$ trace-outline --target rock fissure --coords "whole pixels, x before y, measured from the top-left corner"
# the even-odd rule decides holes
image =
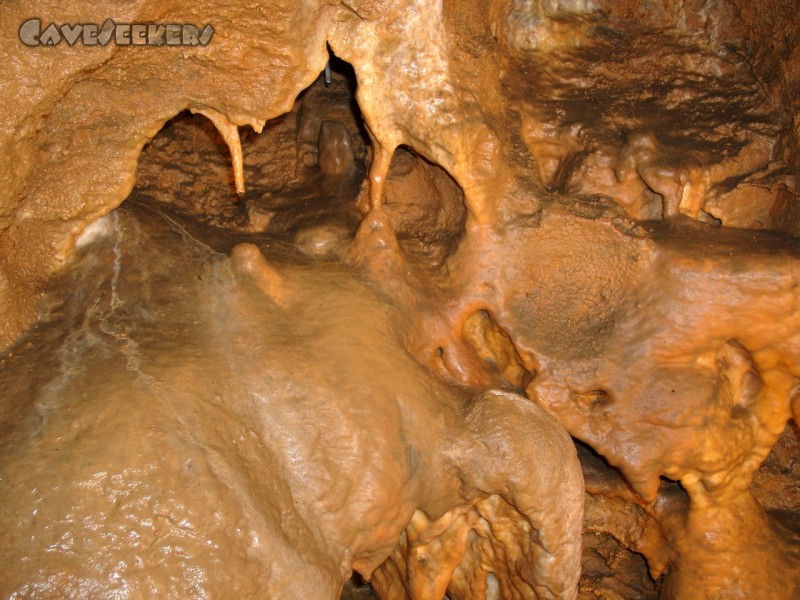
[[[287,598],[795,598],[800,592],[800,517],[797,420],[800,371],[800,211],[798,207],[800,50],[798,11],[778,1],[668,2],[646,7],[626,0],[498,1],[465,5],[442,0],[277,2],[262,6],[61,3],[8,1],[0,7],[0,107],[0,348],[0,596],[216,596]],[[111,37],[104,47],[68,43],[80,23],[208,23],[214,34],[203,43],[142,48]],[[32,46],[20,38],[20,25],[33,18],[64,25],[65,44]],[[370,582],[347,581],[354,570]]]

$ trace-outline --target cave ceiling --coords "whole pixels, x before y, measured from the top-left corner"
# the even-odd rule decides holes
[[[512,598],[797,598],[800,591],[800,243],[800,2],[789,1],[453,0],[250,2],[7,2],[0,4],[0,500],[0,595],[5,598]]]

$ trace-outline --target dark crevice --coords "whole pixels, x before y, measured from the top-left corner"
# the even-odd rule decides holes
[[[160,205],[191,219],[237,233],[265,234],[283,242],[295,244],[304,252],[318,257],[329,254],[340,256],[343,245],[352,239],[363,216],[357,208],[359,197],[369,192],[365,180],[372,156],[369,137],[356,100],[357,79],[352,66],[331,53],[329,85],[323,72],[297,99],[291,111],[267,122],[261,134],[247,127],[239,127],[244,161],[245,194],[240,198],[236,196],[230,150],[209,118],[185,111],[169,121],[141,153],[132,198]],[[438,269],[459,244],[467,217],[463,192],[447,172],[404,145],[395,151],[383,191],[383,205],[409,264],[426,272]]]

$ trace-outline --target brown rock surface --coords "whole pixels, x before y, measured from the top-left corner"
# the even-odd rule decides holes
[[[337,598],[353,569],[389,588],[456,598],[484,598],[477,590],[492,576],[503,596],[520,593],[546,598],[573,598],[580,570],[583,479],[573,444],[557,421],[519,395],[494,389],[477,394],[437,381],[402,348],[403,316],[344,269],[310,264],[277,247],[269,264],[253,243],[235,245],[229,258],[201,242],[169,216],[139,205],[107,215],[45,297],[44,315],[15,351],[3,358],[0,481],[0,561],[4,566],[0,590],[3,597],[100,597],[110,595],[145,597],[247,596]],[[405,554],[397,554],[391,565],[402,564],[402,576],[383,564],[401,538]],[[217,249],[224,251],[234,241],[219,234]]]
[[[0,7],[0,326],[0,482],[4,595],[68,597],[235,594],[277,597],[336,597],[354,569],[373,579],[374,591],[384,598],[550,597],[793,598],[800,594],[800,552],[796,424],[800,416],[800,213],[796,180],[800,169],[800,7],[793,1],[498,0],[485,3],[359,0],[231,4],[8,1]],[[191,23],[215,28],[207,46],[23,45],[19,26],[34,17],[49,23]],[[586,487],[577,494],[574,454],[552,417],[580,442]],[[584,536],[573,522],[585,490]],[[577,549],[584,539],[583,578],[578,585]],[[331,85],[320,75],[330,60]]]

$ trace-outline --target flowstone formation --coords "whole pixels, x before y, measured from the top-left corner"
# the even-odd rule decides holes
[[[2,114],[0,182],[0,523],[0,593],[5,597],[177,597],[364,598],[794,598],[800,595],[800,437],[800,215],[796,188],[800,157],[800,9],[787,3],[669,1],[653,6],[617,1],[372,2],[355,0],[234,6],[200,3],[67,4],[6,2],[0,8]],[[157,41],[161,26],[170,44],[138,46],[125,38],[144,31]]]
[[[406,585],[414,597],[480,598],[489,578],[505,596],[574,597],[579,573],[584,479],[571,439],[555,419],[519,395],[497,389],[476,394],[437,381],[404,351],[400,334],[406,317],[343,269],[300,261],[284,248],[271,248],[269,262],[252,242],[231,247],[228,235],[217,252],[163,215],[140,206],[104,217],[45,299],[48,315],[27,334],[27,345],[5,360],[3,387],[12,398],[35,398],[35,406],[17,403],[20,419],[5,437],[2,484],[3,594],[18,597],[127,597],[268,596],[272,598],[337,598],[353,570],[373,579],[385,597]],[[87,294],[70,294],[78,284]]]

